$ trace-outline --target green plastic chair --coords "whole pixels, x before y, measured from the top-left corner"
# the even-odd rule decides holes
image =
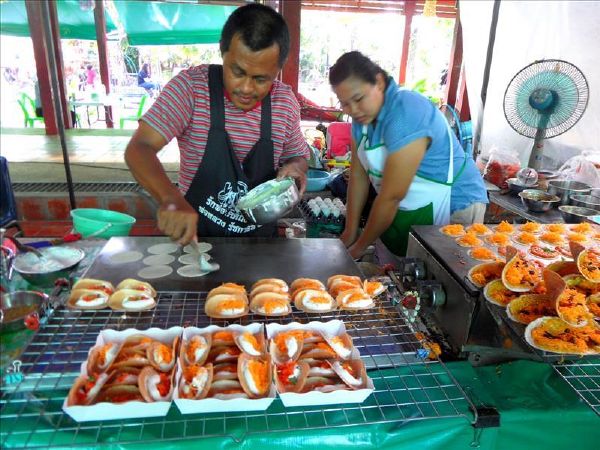
[[[36,108],[35,106],[35,102],[29,95],[25,93],[21,93],[17,101],[24,115],[24,127],[34,127],[36,122],[41,122],[39,123],[44,124],[44,117],[37,117],[35,112]]]
[[[124,116],[120,118],[120,129],[123,129],[125,121],[133,121],[137,122],[141,117],[144,111],[144,108],[145,104],[149,97],[146,93],[141,98],[138,106],[137,113],[134,115],[128,116]]]

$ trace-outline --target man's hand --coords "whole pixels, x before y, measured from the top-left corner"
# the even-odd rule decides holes
[[[307,182],[306,175],[308,167],[307,161],[303,158],[299,157],[294,157],[287,161],[279,170],[277,174],[277,179],[281,179],[287,177],[292,177],[299,185],[299,193],[301,197],[305,191]]]
[[[158,228],[173,240],[178,242],[181,245],[186,245],[196,238],[198,218],[198,214],[186,200],[182,197],[162,203],[158,211]]]
[[[355,243],[348,248],[348,251],[351,256],[354,260],[358,260],[359,258],[363,256],[366,251],[366,247],[362,247],[364,246],[357,244],[359,243]]]

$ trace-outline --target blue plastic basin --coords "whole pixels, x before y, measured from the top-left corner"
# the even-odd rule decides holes
[[[323,171],[309,169],[307,175],[307,186],[306,190],[309,192],[320,191],[325,190],[330,178],[330,173]]]

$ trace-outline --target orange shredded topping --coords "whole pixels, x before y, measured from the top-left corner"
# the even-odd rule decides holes
[[[584,242],[588,239],[587,238],[584,234],[580,233],[569,233],[567,239],[571,241],[577,242],[579,243]]]
[[[534,234],[527,232],[521,232],[516,238],[517,241],[523,244],[534,244],[537,242],[537,238]]]
[[[566,327],[562,333],[550,333],[543,325],[532,330],[532,339],[537,345],[545,349],[559,353],[574,353],[578,354],[587,352],[589,350],[584,338],[583,340],[573,329]]]
[[[481,260],[490,260],[495,259],[495,255],[492,251],[485,247],[476,247],[471,250],[471,256],[476,259]]]
[[[510,238],[508,234],[502,233],[495,233],[493,234],[487,238],[487,240],[490,244],[498,246],[504,246],[509,244]]]
[[[556,316],[556,310],[552,301],[540,299],[540,300],[519,305],[515,308],[511,308],[512,313],[519,322],[527,324],[543,316]],[[514,302],[518,302],[517,299],[512,302],[511,307]]]
[[[593,248],[591,248],[580,254],[579,263],[579,268],[581,272],[585,277],[594,282],[600,282],[600,251]]]
[[[369,295],[373,295],[374,293],[382,288],[382,283],[377,281],[367,281],[365,286],[365,290]]]
[[[589,233],[593,231],[594,231],[593,227],[590,223],[584,222],[580,223],[569,228],[573,231],[577,233]]]
[[[536,265],[529,261],[525,260],[518,255],[514,260],[510,262],[505,274],[506,281],[512,286],[517,287],[532,287],[539,283],[541,280],[540,268]]]
[[[563,240],[562,236],[558,233],[552,232],[549,232],[542,234],[541,239],[542,241],[553,244],[560,244],[564,241]]]
[[[587,299],[587,305],[588,309],[595,317],[600,318],[600,297],[589,296]]]
[[[269,298],[264,301],[263,305],[266,313],[268,314],[272,314],[279,309],[283,308],[282,307],[286,308],[288,304],[286,300],[274,298]]]
[[[493,280],[501,277],[503,266],[498,264],[491,264],[489,265],[484,265],[479,268],[471,274],[471,280],[478,285],[482,286]]]
[[[496,282],[493,287],[488,290],[488,294],[492,299],[501,304],[505,306],[509,304],[513,300],[521,294],[509,290],[500,282]]]
[[[482,241],[476,237],[477,236],[473,233],[468,233],[463,236],[458,238],[457,241],[460,244],[470,247],[477,246],[482,244]]]
[[[497,232],[506,233],[511,233],[514,231],[514,227],[506,221],[502,221],[499,225],[496,226],[496,230]]]
[[[555,233],[564,233],[566,232],[566,228],[564,224],[547,224],[545,228],[546,228],[547,231]]]
[[[156,359],[160,362],[169,363],[172,361],[173,355],[171,348],[170,348],[166,345],[162,343],[155,348],[155,359]]]
[[[557,304],[557,309],[562,319],[566,321],[567,323],[577,325],[588,320],[590,315],[586,305],[586,299],[584,294],[572,289],[565,289],[559,296]]]
[[[255,350],[260,351],[259,343],[258,342],[255,336],[248,332],[245,332],[243,335],[244,340],[248,342]]]
[[[489,228],[485,225],[481,223],[474,223],[467,228],[467,233],[472,232],[480,235],[489,233]]]
[[[264,393],[269,387],[269,379],[268,374],[269,370],[269,366],[267,362],[262,360],[248,360],[247,367],[253,379],[256,386],[260,393]]]
[[[540,230],[541,226],[541,225],[535,222],[531,222],[529,221],[524,224],[520,225],[519,228],[522,232],[523,231],[534,233]]]
[[[233,333],[230,331],[218,331],[213,334],[213,340],[217,340],[222,341],[228,343],[233,343],[234,341]]]
[[[245,303],[243,299],[232,299],[228,300],[224,300],[218,303],[217,307],[217,311],[220,311],[234,309],[232,310],[242,309],[245,307]]]
[[[450,224],[441,228],[442,233],[452,236],[458,236],[463,234],[464,232],[464,228],[462,224]]]

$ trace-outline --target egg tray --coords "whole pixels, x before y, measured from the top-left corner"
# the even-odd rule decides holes
[[[231,321],[211,319],[204,314],[206,292],[160,291],[156,308],[148,311],[123,313],[107,309],[95,311],[77,311],[58,308],[40,329],[21,356],[23,379],[18,383],[3,387],[0,393],[0,447],[63,447],[155,443],[163,440],[180,441],[213,437],[227,437],[239,441],[250,435],[255,436],[266,433],[326,429],[331,432],[332,427],[361,426],[378,423],[402,423],[415,420],[460,417],[469,422],[473,422],[473,405],[442,362],[427,358],[428,352],[414,333],[413,328],[389,296],[379,297],[375,308],[359,312],[337,311],[321,314],[308,314],[295,310],[289,316],[269,318],[253,314]],[[226,412],[184,416],[172,405],[166,417],[78,423],[62,412],[62,403],[97,337],[101,330],[147,329],[153,327],[165,329],[175,326],[198,326],[261,323],[278,323],[324,321],[342,319],[374,383],[375,390],[362,404],[350,404],[285,408],[278,397],[266,411]]]
[[[321,214],[317,216],[314,215],[308,206],[308,204],[305,200],[301,200],[298,207],[307,226],[307,237],[311,238],[318,237],[322,237],[334,235],[337,236],[341,234],[345,226],[345,216],[341,215],[335,218],[333,216],[325,217]]]

